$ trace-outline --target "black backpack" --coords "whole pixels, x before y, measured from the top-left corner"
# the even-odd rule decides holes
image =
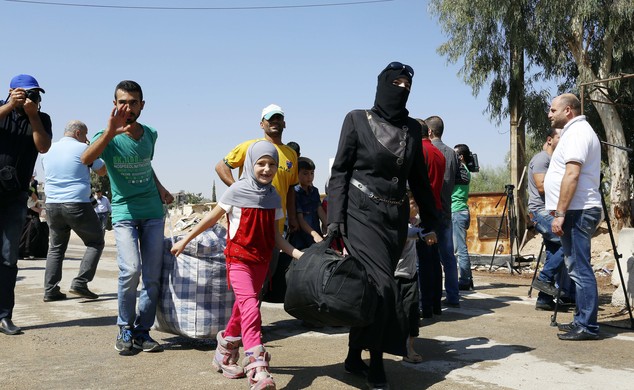
[[[373,322],[376,309],[377,299],[376,289],[369,279],[362,263],[351,255],[344,256],[330,248],[333,238],[330,234],[322,242],[314,244],[305,250],[300,260],[293,260],[286,274],[286,282],[287,286],[284,304],[285,311],[296,318],[312,323],[321,324],[329,326],[352,326],[357,327],[366,326]],[[345,246],[350,247],[348,240],[344,237]]]

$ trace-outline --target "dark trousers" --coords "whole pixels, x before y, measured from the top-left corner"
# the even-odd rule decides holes
[[[419,296],[417,275],[410,279],[400,277],[396,277],[396,280],[403,303],[404,310],[407,317],[409,336],[412,337],[417,337],[419,334]]]
[[[5,318],[11,319],[15,300],[14,290],[18,271],[17,264],[19,252],[19,246],[20,238],[25,220],[27,208],[26,205],[27,194],[23,193],[16,197],[9,199],[4,199],[0,198],[0,319]]]
[[[420,240],[417,241],[418,267],[418,273],[420,293],[420,309],[425,313],[431,314],[434,308],[440,310],[442,294],[442,270],[438,245],[436,244],[430,246]]]
[[[71,229],[80,237],[86,246],[86,250],[82,259],[78,275],[73,281],[70,287],[85,287],[94,277],[100,257],[104,247],[104,240],[100,222],[91,204],[92,203],[56,203],[46,204],[47,218],[50,231],[50,243],[47,258],[45,274],[45,294],[50,294],[59,289],[58,285],[62,278],[62,265],[69,242]]]

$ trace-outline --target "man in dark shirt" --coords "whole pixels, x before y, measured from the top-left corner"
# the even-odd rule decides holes
[[[40,93],[44,93],[35,78],[29,75],[21,74],[11,80],[8,99],[0,102],[0,332],[9,335],[19,334],[22,330],[13,324],[12,316],[15,299],[14,291],[18,270],[17,265],[20,236],[25,220],[29,185],[38,153],[46,153],[51,145],[52,134],[50,117],[39,110],[41,98]]]

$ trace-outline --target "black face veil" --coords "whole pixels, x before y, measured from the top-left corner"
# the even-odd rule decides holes
[[[373,110],[377,112],[382,118],[395,125],[399,125],[408,117],[409,111],[405,108],[409,95],[409,91],[405,88],[393,84],[394,80],[403,77],[412,82],[412,78],[410,74],[405,68],[401,69],[392,69],[388,67],[379,74],[376,95]]]

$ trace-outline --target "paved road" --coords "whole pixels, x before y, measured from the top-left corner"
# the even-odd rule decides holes
[[[386,367],[391,389],[610,389],[632,389],[634,381],[634,332],[603,326],[601,341],[565,342],[557,340],[555,328],[549,326],[549,313],[534,311],[534,299],[526,298],[528,279],[480,272],[475,275],[476,291],[464,294],[460,309],[444,309],[443,314],[424,324],[415,347],[424,357],[424,362],[418,365],[403,363],[399,357],[387,355]],[[21,260],[14,321],[24,329],[24,334],[17,336],[0,335],[0,381],[2,389],[120,389],[124,388],[153,389],[246,389],[245,379],[229,380],[212,370],[210,363],[214,351],[212,343],[192,340],[158,332],[152,335],[167,347],[162,353],[119,356],[113,348],[116,335],[117,285],[116,249],[111,246],[105,250],[95,281],[89,287],[102,296],[95,302],[73,297],[65,301],[45,303],[41,300],[45,260]],[[309,332],[283,311],[282,304],[265,304],[263,308],[264,332],[267,346],[272,355],[272,371],[279,389],[351,389],[364,387],[364,381],[343,372],[341,363],[346,354],[347,336],[344,328],[327,328]],[[82,249],[75,237],[67,254],[61,288],[66,292],[78,268]],[[571,314],[560,313],[561,322],[570,322]]]

